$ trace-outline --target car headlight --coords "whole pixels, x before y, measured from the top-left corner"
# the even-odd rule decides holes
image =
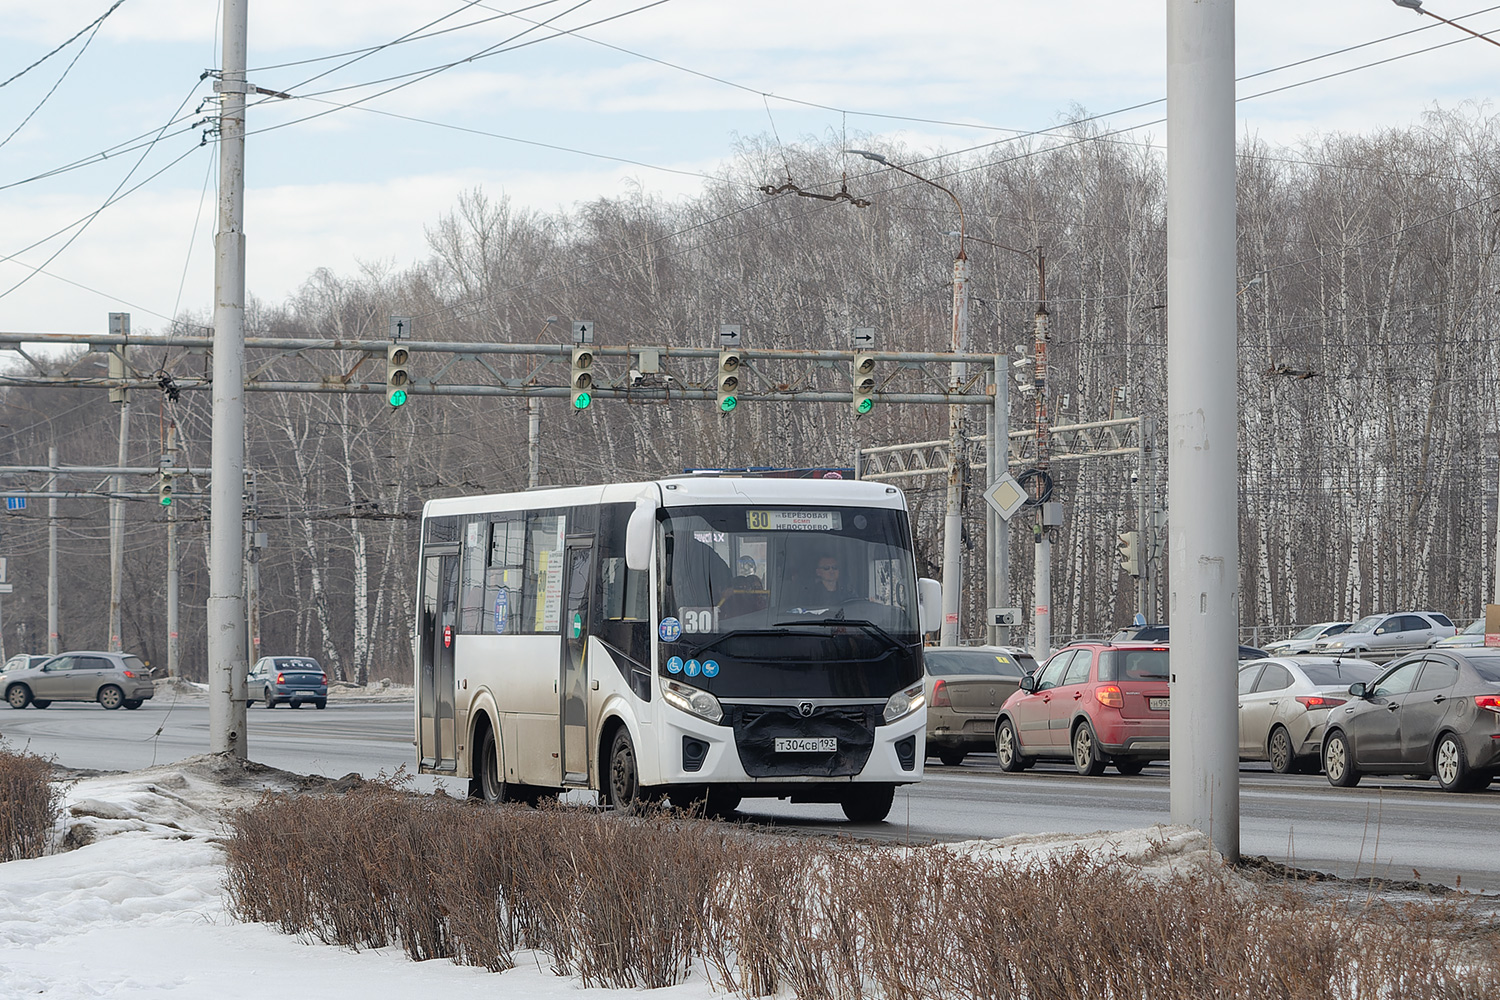
[[[919,684],[890,696],[883,711],[884,723],[889,724],[918,711],[925,705],[926,701],[923,691],[923,684]]]
[[[722,720],[723,712],[721,705],[715,697],[707,692],[673,680],[667,680],[664,686],[663,696],[667,703],[681,710],[697,716],[713,723],[718,723]]]

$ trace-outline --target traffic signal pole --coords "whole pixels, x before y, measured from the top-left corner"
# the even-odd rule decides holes
[[[180,678],[181,662],[180,622],[179,615],[180,580],[177,543],[177,508],[174,503],[166,507],[167,521],[166,555],[167,563],[166,577],[167,597],[167,671],[170,681],[175,685]],[[168,464],[175,467],[177,456],[177,429],[175,423],[169,423],[165,456]]]
[[[213,405],[210,534],[210,596],[207,603],[210,751],[247,757],[245,686],[247,670],[243,587],[244,383],[244,321],[245,239],[243,229],[244,153],[248,0],[223,0],[222,76],[215,83],[220,95],[219,134],[220,177],[216,248],[212,399]]]

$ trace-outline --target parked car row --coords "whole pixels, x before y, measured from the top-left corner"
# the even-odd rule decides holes
[[[49,656],[21,654],[10,659],[0,669],[0,691],[12,709],[25,709],[28,705],[44,710],[55,701],[73,701],[96,702],[106,709],[137,709],[155,693],[149,670],[137,656],[118,652],[80,651]]]

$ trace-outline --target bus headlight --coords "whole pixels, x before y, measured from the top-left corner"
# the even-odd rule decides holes
[[[667,680],[664,685],[663,696],[667,703],[679,709],[714,723],[719,723],[723,716],[723,710],[717,699],[708,692],[675,681]]]
[[[920,710],[925,704],[925,698],[923,692],[923,685],[920,683],[910,688],[892,695],[888,700],[883,712],[884,723],[889,724]]]

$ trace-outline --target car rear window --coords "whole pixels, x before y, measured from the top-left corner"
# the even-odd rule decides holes
[[[143,674],[147,672],[147,669],[142,661],[137,657],[129,655],[123,657],[125,668],[135,672]]]
[[[1302,664],[1302,668],[1310,682],[1316,685],[1332,685],[1357,682],[1370,682],[1379,672],[1379,667],[1350,663],[1329,662],[1331,663]]]
[[[1025,672],[1035,671],[1035,661],[1028,656],[1022,657],[1008,652],[941,650],[930,649],[924,652],[924,658],[929,674],[941,676],[972,675],[995,675],[1019,677]]]
[[[1164,648],[1147,649],[1118,649],[1108,650],[1102,655],[1099,670],[1099,681],[1160,680],[1169,680],[1169,651]]]
[[[274,663],[277,670],[296,670],[321,672],[321,668],[315,660],[308,658],[277,658]]]
[[[1471,658],[1467,661],[1482,680],[1494,683],[1500,683],[1500,658],[1487,658],[1483,660]]]

